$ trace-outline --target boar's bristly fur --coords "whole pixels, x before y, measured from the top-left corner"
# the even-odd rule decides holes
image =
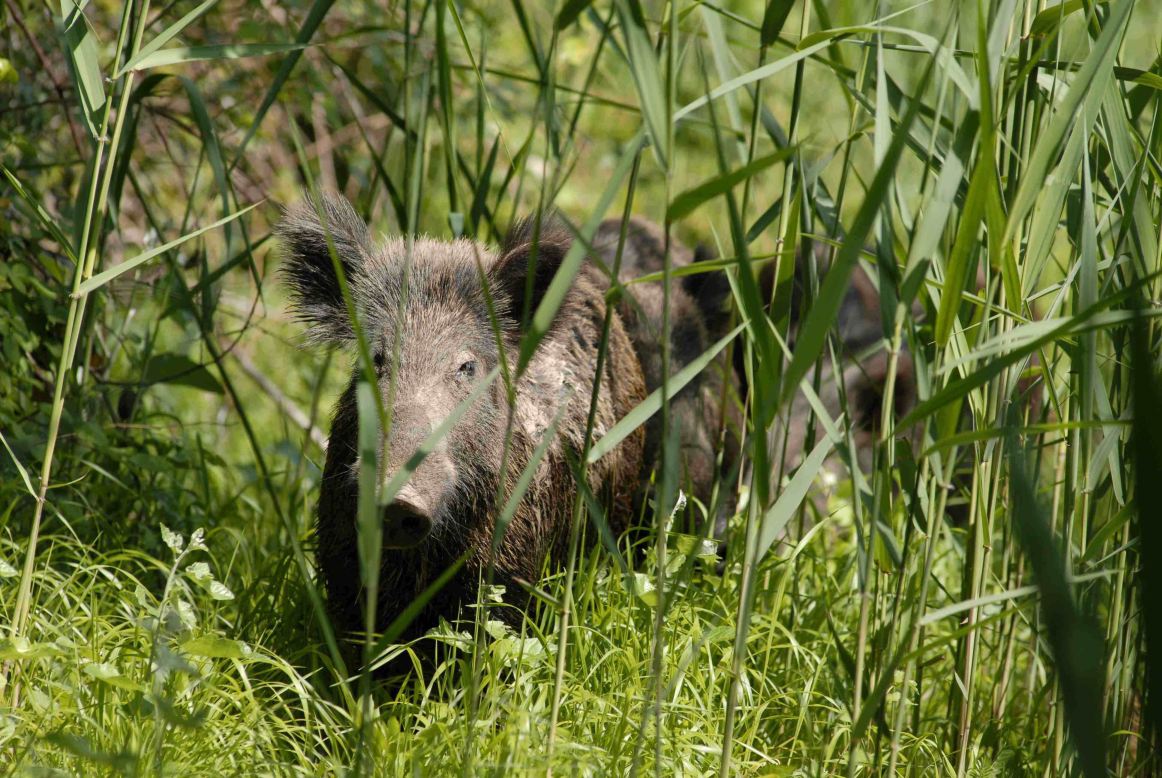
[[[670,400],[671,423],[677,427],[681,487],[712,512],[712,537],[724,539],[727,518],[733,513],[735,491],[732,482],[739,460],[738,432],[743,422],[737,398],[738,381],[725,351]],[[671,376],[698,358],[727,332],[730,314],[726,304],[731,290],[725,275],[721,270],[673,277],[669,288]],[[660,388],[663,376],[662,356],[664,289],[661,281],[629,284],[618,310],[641,361],[647,392]],[[621,258],[619,278],[626,282],[663,271],[666,252],[665,235],[655,224],[634,217],[625,226],[625,237],[622,243],[622,222],[614,219],[601,223],[592,245],[608,266],[613,266],[620,244]],[[658,463],[662,436],[661,415],[656,413],[647,423],[643,483]],[[705,249],[692,250],[671,237],[669,248],[671,268],[683,268],[712,257]],[[712,505],[714,483],[720,483],[718,506]]]
[[[377,627],[385,628],[461,556],[468,560],[452,580],[426,605],[404,637],[417,635],[476,599],[477,584],[492,561],[495,582],[506,586],[506,600],[520,602],[518,579],[536,582],[546,557],[559,561],[567,547],[576,494],[572,462],[580,460],[595,385],[598,389],[593,436],[597,440],[646,396],[640,363],[618,315],[613,315],[602,375],[595,374],[605,315],[605,280],[596,268],[585,262],[560,307],[551,327],[509,394],[502,379],[495,379],[420,463],[391,505],[383,507],[384,544],[378,595]],[[499,252],[472,240],[393,239],[373,243],[363,222],[342,198],[327,195],[317,204],[307,201],[287,213],[279,229],[296,310],[318,339],[342,344],[352,342],[354,331],[329,247],[334,246],[359,324],[371,351],[389,425],[379,453],[385,483],[400,471],[427,437],[506,360],[509,375],[515,375],[523,315],[537,308],[571,244],[571,236],[549,221],[525,223],[511,234]],[[355,393],[365,371],[356,361],[347,387],[335,407],[317,516],[318,562],[332,616],[343,631],[360,630],[365,600],[361,584],[356,524],[359,421]],[[638,430],[586,470],[589,489],[606,505],[609,526],[616,534],[629,524],[642,465],[644,430]],[[506,501],[546,435],[547,450],[493,554],[493,530]]]

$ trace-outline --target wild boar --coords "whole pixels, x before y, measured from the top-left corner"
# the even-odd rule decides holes
[[[376,625],[383,629],[461,556],[468,561],[423,609],[403,637],[416,636],[476,598],[477,584],[490,564],[512,601],[521,599],[517,579],[536,582],[546,557],[559,561],[567,549],[577,489],[572,465],[581,455],[595,389],[593,439],[598,439],[645,398],[646,388],[637,354],[617,311],[612,313],[604,365],[597,376],[598,354],[606,311],[606,280],[590,262],[583,265],[527,368],[516,377],[522,313],[537,308],[571,244],[571,234],[549,222],[518,224],[498,251],[472,240],[390,239],[378,244],[350,205],[339,196],[324,196],[319,203],[305,202],[287,212],[278,228],[286,258],[283,272],[291,290],[294,308],[316,341],[350,346],[356,337],[328,246],[329,234],[374,361],[378,390],[391,420],[380,454],[389,481],[431,434],[490,373],[504,367],[515,380],[511,397],[498,377],[427,456],[391,503],[382,509],[384,536]],[[364,371],[357,361],[334,412],[317,514],[317,559],[332,616],[342,631],[361,630],[364,604],[357,547],[357,385]],[[639,428],[586,470],[589,488],[606,505],[610,530],[623,531],[632,518],[643,465],[644,429]],[[546,435],[547,448],[494,554],[493,530],[506,500]]]
[[[836,316],[838,369],[833,365],[827,351],[807,377],[829,417],[839,419],[845,408],[850,417],[855,464],[865,474],[871,471],[874,446],[880,435],[889,371],[889,355],[883,347],[883,329],[879,294],[869,275],[858,264],[853,270]],[[773,475],[777,480],[794,472],[808,454],[809,433],[815,412],[804,391],[796,391],[773,425],[770,438]],[[797,341],[808,296],[812,261],[821,283],[829,269],[829,249],[817,243],[811,251],[800,248],[795,255],[795,265],[787,298],[787,342],[792,351]],[[894,386],[891,393],[892,413],[898,420],[915,405],[917,397],[913,358],[906,348],[897,355]],[[838,479],[848,476],[849,458],[837,449],[823,464],[823,470]],[[758,277],[760,293],[768,304],[775,298],[773,263],[763,266]],[[741,354],[736,350],[734,365],[744,399],[749,390]],[[825,511],[826,493],[815,493],[815,505]],[[814,438],[817,442],[824,432],[816,425]],[[922,309],[915,308],[912,315],[922,316]]]

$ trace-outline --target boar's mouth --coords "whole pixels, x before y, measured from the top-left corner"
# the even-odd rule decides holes
[[[384,525],[383,544],[385,548],[402,550],[415,548],[429,537],[433,527],[433,521],[430,513],[421,506],[408,500],[397,499],[383,509],[383,521]]]

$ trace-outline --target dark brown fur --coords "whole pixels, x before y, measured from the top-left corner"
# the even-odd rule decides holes
[[[865,472],[870,470],[873,444],[880,434],[890,356],[883,347],[884,339],[879,294],[871,278],[860,265],[855,265],[836,317],[841,376],[839,381],[828,358],[809,376],[824,407],[833,419],[842,412],[841,392],[846,398],[846,406],[851,414],[852,436],[859,465]],[[796,392],[785,418],[778,425],[775,438],[781,448],[775,463],[781,463],[781,474],[791,473],[805,455],[806,433],[813,412],[803,392]],[[793,349],[809,295],[810,263],[813,258],[820,283],[828,271],[831,251],[825,244],[814,243],[810,253],[802,249],[797,252],[789,307],[788,344]],[[905,348],[897,356],[896,378],[892,394],[893,414],[899,419],[916,405],[917,393],[912,356]],[[766,265],[760,275],[760,290],[766,301],[773,297],[774,266]],[[836,454],[824,466],[838,475],[846,467]],[[917,306],[913,311],[913,316],[922,317],[923,309]]]
[[[742,423],[735,375],[725,351],[670,400],[671,424],[676,425],[680,452],[681,487],[703,504],[714,518],[713,537],[724,538],[726,520],[734,509],[734,482],[739,454],[738,433]],[[670,374],[674,374],[703,354],[727,332],[729,320],[729,284],[721,270],[677,277],[670,282],[669,294],[671,341]],[[661,387],[664,287],[661,281],[629,284],[618,310],[641,361],[647,392]],[[664,234],[656,225],[636,217],[626,225],[619,276],[622,283],[662,271],[666,249]],[[600,224],[593,246],[609,268],[613,266],[621,239],[621,221],[611,220]],[[643,481],[658,463],[662,432],[660,413],[647,422]],[[683,268],[706,257],[671,238],[669,249],[672,268]],[[714,483],[720,482],[718,505],[712,505]],[[691,503],[691,514],[698,516]]]

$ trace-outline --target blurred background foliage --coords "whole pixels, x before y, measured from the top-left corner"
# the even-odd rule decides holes
[[[250,212],[161,252],[90,294],[66,379],[27,630],[4,643],[0,658],[28,672],[4,677],[0,748],[12,770],[220,773],[498,769],[710,773],[723,766],[723,731],[738,705],[733,769],[765,775],[877,774],[898,763],[916,775],[1058,774],[1091,761],[1071,743],[1037,610],[1018,588],[1034,580],[1006,508],[1010,476],[991,447],[1005,423],[991,382],[973,395],[973,422],[957,428],[961,405],[948,404],[935,437],[961,432],[972,481],[951,499],[979,506],[976,526],[952,525],[930,545],[898,474],[872,486],[890,544],[876,545],[870,581],[861,568],[864,513],[846,482],[822,499],[828,528],[756,566],[761,595],[738,627],[741,569],[684,580],[667,616],[667,681],[650,675],[654,621],[648,602],[591,564],[577,611],[619,651],[578,638],[564,691],[553,677],[553,614],[532,615],[527,644],[496,642],[487,651],[478,722],[466,723],[465,675],[415,680],[381,696],[372,725],[332,673],[293,556],[298,543],[308,549],[328,418],[348,357],[307,351],[285,311],[270,228],[284,206],[312,187],[343,192],[378,232],[470,235],[494,243],[514,218],[551,204],[577,224],[588,218],[642,124],[641,91],[614,4],[596,2],[559,30],[553,4],[510,2],[273,3],[262,0],[117,4],[5,0],[0,10],[0,426],[0,582],[5,614],[20,623],[18,595],[66,333],[77,250],[89,228],[98,273],[256,205]],[[930,203],[940,161],[965,117],[948,68],[925,80],[930,57],[916,35],[942,40],[973,77],[997,13],[1013,16],[1005,39],[1024,56],[1035,43],[1043,60],[1024,95],[1011,60],[996,106],[1010,207],[1031,148],[1119,4],[1067,2],[1055,21],[1046,2],[720,2],[676,3],[678,42],[667,42],[670,5],[642,3],[643,30],[681,62],[668,109],[692,103],[716,85],[792,53],[805,34],[880,21],[910,35],[852,32],[762,83],[758,113],[750,90],[676,125],[668,165],[644,155],[633,210],[662,223],[674,195],[719,176],[722,145],[733,160],[793,145],[794,158],[748,179],[750,256],[773,257],[786,234],[782,204],[789,182],[808,189],[804,232],[838,238],[824,217],[832,205],[846,226],[858,218],[886,148],[915,99],[922,119],[892,175],[887,255],[906,268],[917,214]],[[1152,774],[1142,709],[1144,667],[1136,538],[1130,531],[1125,319],[1106,327],[1086,369],[1074,330],[1044,347],[1044,429],[1022,431],[1044,457],[1033,465],[1052,529],[1091,579],[1073,595],[1101,626],[1106,652],[1104,763],[1118,774]],[[1009,319],[982,348],[1033,315],[1076,316],[1085,299],[1049,311],[1054,284],[1075,285],[1082,240],[1102,246],[1101,295],[1118,295],[1131,281],[1122,258],[1136,207],[1158,240],[1162,0],[1135,0],[1108,90],[1125,121],[1127,146],[1108,125],[1083,136],[1086,170],[1042,171],[1044,190],[1063,192],[1037,294],[1006,310],[996,283],[961,316],[971,331],[993,302]],[[677,237],[734,255],[727,201],[716,197],[673,225]],[[930,397],[964,354],[935,348],[938,285],[911,346],[932,359]],[[233,596],[220,598],[163,525],[186,539],[203,527],[214,574]],[[1091,439],[1066,474],[1059,451],[1081,442],[1067,421],[1093,425],[1098,416],[1120,432]],[[935,582],[922,607],[972,619],[906,621],[922,580]],[[763,21],[787,7],[779,38],[759,55]],[[561,731],[547,736],[548,688],[563,699]],[[649,721],[651,695],[669,695],[665,735]],[[177,30],[128,70],[125,61],[177,24]],[[951,221],[938,243],[945,262],[958,235]],[[751,653],[742,675],[730,673],[740,646]],[[449,630],[448,654],[474,670]],[[1106,388],[1106,407],[1092,408],[1093,381]],[[949,473],[924,471],[932,486],[947,490]],[[1160,258],[1134,254],[1148,277]],[[1121,153],[1133,157],[1133,178],[1123,180]],[[875,613],[860,610],[869,586],[875,590]],[[964,209],[967,171],[953,210]]]

